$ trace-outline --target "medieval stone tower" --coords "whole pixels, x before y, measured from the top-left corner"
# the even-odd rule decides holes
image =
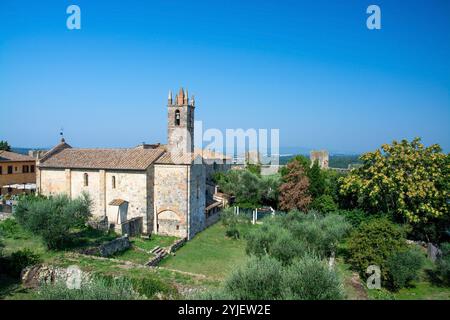
[[[174,101],[172,98],[172,91],[169,92],[168,101],[168,149],[172,154],[177,155],[191,153],[194,151],[194,115],[195,103],[193,95],[189,101],[188,91],[181,88],[178,94],[176,96]]]

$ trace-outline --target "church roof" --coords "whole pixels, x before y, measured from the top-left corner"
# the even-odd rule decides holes
[[[192,164],[196,158],[197,157],[200,164],[203,163],[201,157],[193,153],[181,154],[175,154],[168,152],[167,151],[164,155],[159,158],[156,162],[156,164],[173,164],[178,165],[176,164],[185,165]]]
[[[0,150],[0,162],[5,162],[24,161],[35,161],[35,159],[34,158],[27,155],[20,154],[18,153]]]
[[[145,149],[140,148],[120,149],[80,149],[67,146],[54,152],[48,156],[47,155],[39,162],[39,167],[46,168],[62,168],[85,169],[107,169],[140,170],[145,170],[160,157],[166,152],[163,148]]]

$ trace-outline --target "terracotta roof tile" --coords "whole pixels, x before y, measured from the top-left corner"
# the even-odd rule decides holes
[[[166,152],[161,148],[151,149],[140,149],[136,148],[130,149],[87,149],[65,148],[51,155],[45,159],[40,161],[39,167],[48,168],[68,168],[91,169],[113,169],[136,170],[145,170],[162,155]]]
[[[35,159],[34,158],[27,155],[6,151],[0,150],[0,162],[4,162],[21,161],[35,161]]]

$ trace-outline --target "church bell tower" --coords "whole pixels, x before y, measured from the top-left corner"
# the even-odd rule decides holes
[[[168,100],[168,149],[172,154],[179,155],[194,152],[194,115],[195,103],[193,95],[189,101],[188,91],[181,88],[173,101],[171,90],[169,91]]]

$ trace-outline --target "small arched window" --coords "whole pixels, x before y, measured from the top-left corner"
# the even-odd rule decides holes
[[[177,110],[175,112],[175,125],[178,126],[180,125],[180,112],[181,111]]]
[[[84,173],[84,186],[87,187],[89,183],[88,174],[86,173]]]
[[[115,189],[116,187],[116,177],[114,176],[112,176],[112,188]]]

